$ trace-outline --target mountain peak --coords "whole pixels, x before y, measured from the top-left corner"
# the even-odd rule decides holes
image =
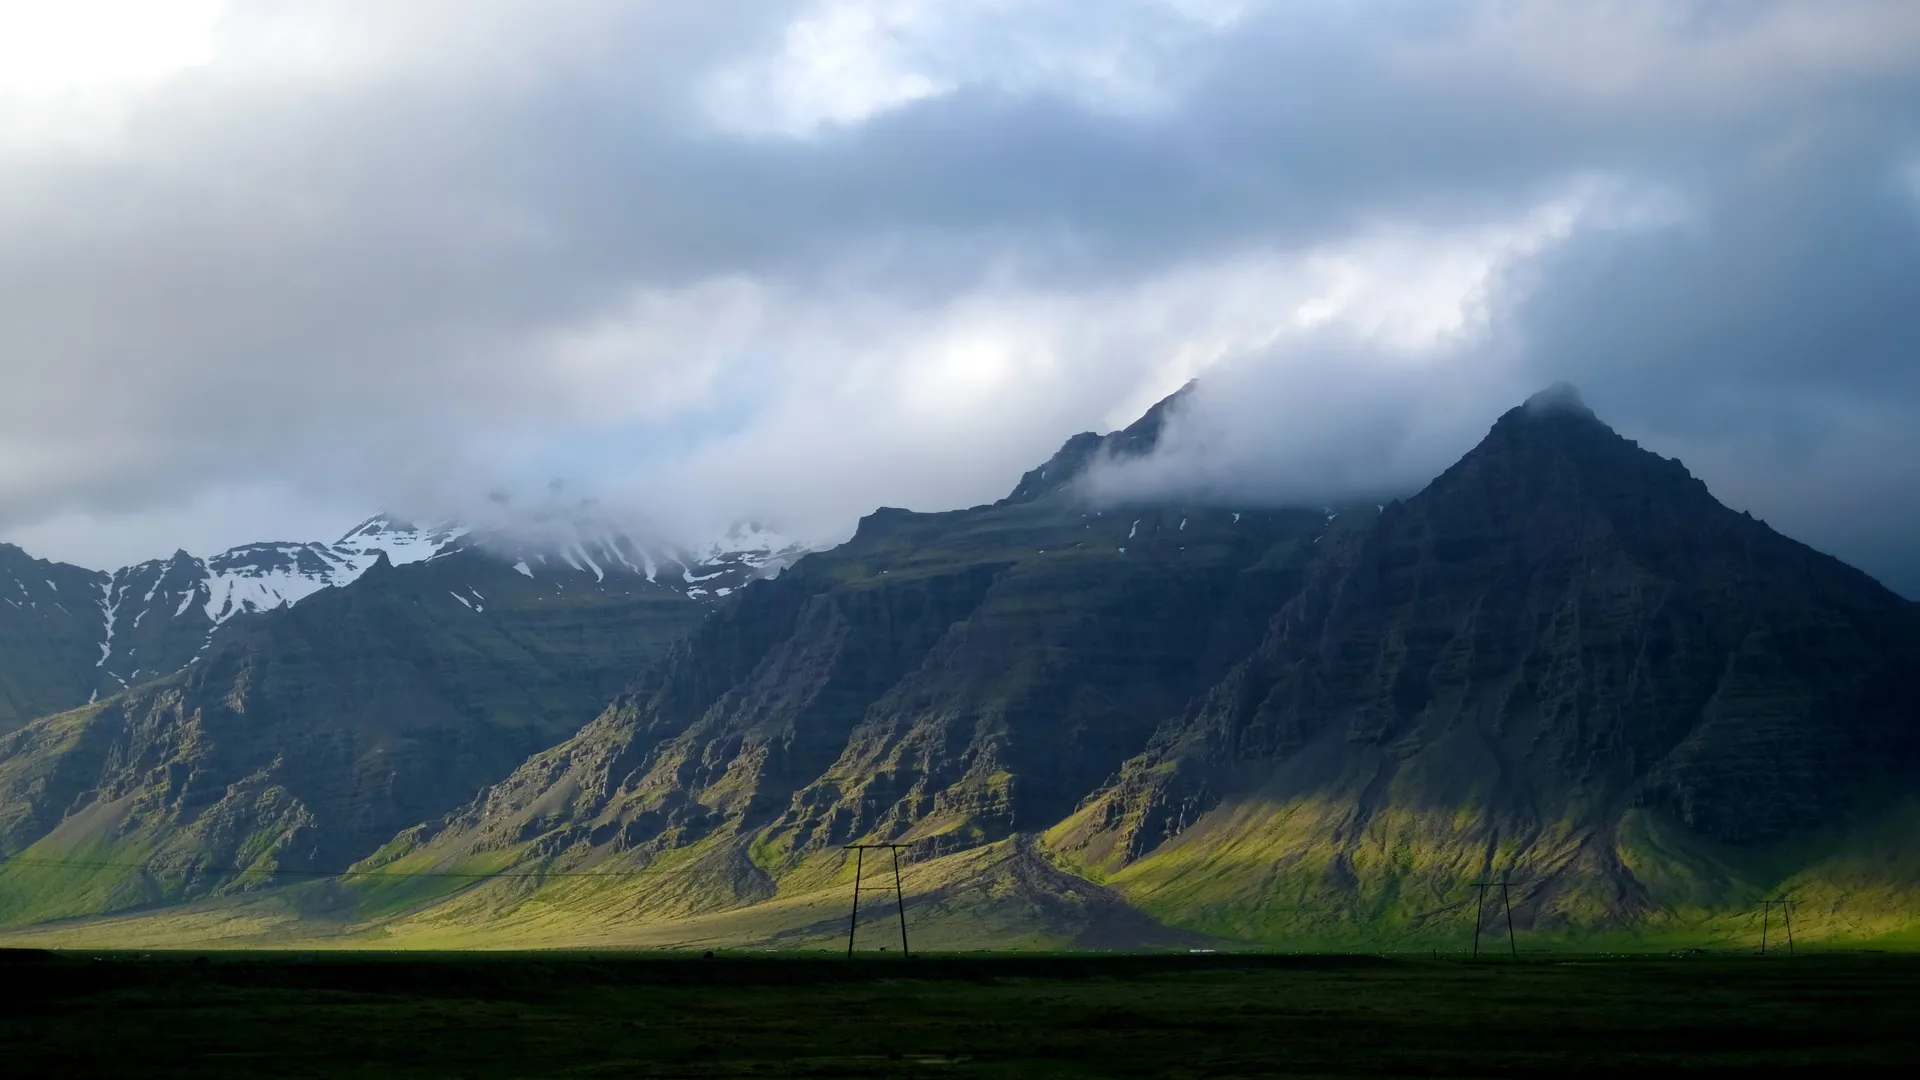
[[[1182,387],[1154,404],[1137,420],[1118,433],[1110,440],[1116,445],[1110,446],[1110,452],[1129,455],[1143,455],[1156,449],[1168,418],[1174,409],[1192,395],[1198,384],[1198,379],[1189,379]]]
[[[1663,562],[1667,549],[1686,549],[1694,538],[1735,529],[1740,516],[1718,502],[1704,484],[1678,460],[1662,456],[1619,434],[1596,416],[1571,387],[1559,383],[1503,414],[1481,442],[1412,501],[1456,519],[1460,528],[1470,531],[1501,522],[1555,522],[1554,528],[1571,528],[1576,521],[1606,520],[1615,536],[1645,539],[1640,557]]]
[[[1522,407],[1529,417],[1537,419],[1560,415],[1566,415],[1597,420],[1597,416],[1586,404],[1579,390],[1569,382],[1559,381],[1529,397]]]
[[[1103,435],[1085,431],[1070,437],[1049,461],[1025,474],[1016,488],[1003,502],[1029,501],[1073,482],[1097,457],[1122,458],[1145,456],[1157,448],[1168,418],[1174,409],[1195,390],[1198,382],[1195,378],[1153,405],[1128,427]]]
[[[1496,421],[1489,435],[1490,442],[1504,432],[1531,441],[1542,435],[1569,436],[1579,433],[1588,436],[1605,436],[1604,440],[1634,445],[1619,435],[1588,406],[1577,388],[1567,382],[1558,382],[1530,396],[1521,404],[1509,410]]]

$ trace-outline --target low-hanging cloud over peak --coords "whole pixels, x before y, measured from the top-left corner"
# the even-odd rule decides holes
[[[1120,426],[1191,376],[1203,375],[1192,422],[1174,430],[1160,484],[1263,485],[1278,494],[1418,485],[1533,390],[1566,378],[1618,429],[1688,463],[1725,499],[1918,592],[1919,320],[1910,285],[1920,278],[1920,13],[1898,1],[1286,4],[1259,0],[999,0],[978,4],[754,1],[718,9],[594,0],[252,5],[202,0],[89,0],[64,6],[0,4],[0,537],[91,563],[344,525],[377,505],[422,517],[484,509],[489,491],[565,490],[666,532],[693,535],[748,517],[830,539],[873,505],[953,506],[995,498],[1074,430]]]

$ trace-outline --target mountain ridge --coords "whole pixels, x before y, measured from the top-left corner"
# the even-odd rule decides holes
[[[673,941],[680,925],[739,941],[787,941],[852,874],[841,845],[866,839],[906,845],[909,918],[959,917],[1018,936],[1016,910],[1079,912],[1031,940],[1286,943],[1428,942],[1457,932],[1469,883],[1497,873],[1519,881],[1513,918],[1524,930],[1578,941],[1728,931],[1752,900],[1790,888],[1809,898],[1808,932],[1858,938],[1920,925],[1920,863],[1880,849],[1903,828],[1920,759],[1920,686],[1905,670],[1920,651],[1920,610],[1860,573],[1720,504],[1684,466],[1626,441],[1559,386],[1499,416],[1480,443],[1417,494],[1381,505],[1271,509],[1166,503],[1097,507],[1073,481],[1097,461],[1152,452],[1174,398],[1119,433],[1076,436],[996,504],[936,513],[878,509],[838,548],[804,555],[776,577],[703,606],[661,589],[658,649],[599,699],[541,727],[558,734],[515,764],[504,751],[433,795],[441,807],[380,837],[377,826],[334,826],[330,858],[358,858],[359,876],[326,884],[334,917],[313,931],[382,940],[486,941],[475,919],[516,940]],[[536,575],[487,560],[498,580],[463,579],[466,554],[380,572],[450,619],[482,615],[502,581],[537,590]],[[112,910],[137,895],[254,904],[234,886],[161,888],[165,874],[138,870],[62,909],[43,891],[9,909],[22,920]],[[0,844],[34,853],[73,850],[9,825],[36,782],[0,757]],[[51,776],[91,757],[58,749],[29,757]],[[32,726],[32,738],[57,741],[79,721]],[[210,866],[204,845],[184,844],[167,857]],[[610,584],[576,561],[565,569],[588,590]],[[26,880],[26,868],[0,867],[0,897]],[[303,604],[255,626],[319,618]],[[218,686],[245,701],[251,675]],[[130,792],[160,790],[124,771]],[[224,792],[251,790],[230,770]]]
[[[450,522],[424,527],[383,512],[364,520],[333,542],[252,542],[203,558],[184,552],[104,572],[34,558],[13,545],[0,544],[1,643],[14,643],[0,658],[0,732],[185,669],[205,653],[218,630],[231,619],[293,606],[326,589],[353,584],[383,556],[397,566],[426,561],[460,550],[480,550],[531,578],[546,574],[638,575],[695,599],[721,598],[750,581],[776,573],[806,549],[804,545],[756,525],[742,525],[692,550],[643,546],[606,521],[569,521],[532,540],[500,529],[482,530]],[[54,585],[55,579],[69,583],[64,594]]]
[[[1079,436],[998,505],[938,515],[877,511],[845,546],[801,564],[787,588],[817,575],[818,629],[796,623],[788,660],[754,665],[707,706],[669,715],[634,697],[457,815],[405,837],[378,865],[424,868],[506,856],[516,866],[621,865],[701,852],[750,851],[761,878],[707,898],[716,911],[755,904],[829,871],[835,845],[865,838],[907,844],[915,862],[1024,834],[1045,833],[1045,850],[1173,925],[1227,936],[1301,934],[1348,939],[1370,925],[1414,934],[1434,919],[1457,919],[1460,884],[1492,871],[1537,874],[1516,915],[1529,927],[1568,933],[1663,919],[1672,900],[1630,868],[1648,857],[1632,845],[1664,828],[1755,851],[1840,819],[1855,791],[1912,771],[1915,691],[1899,663],[1920,641],[1912,607],[1867,577],[1719,504],[1683,466],[1619,437],[1568,391],[1557,387],[1502,415],[1475,449],[1415,496],[1376,508],[1299,511],[1254,561],[1289,568],[1245,657],[1144,728],[1095,727],[1118,738],[1109,779],[1066,778],[961,724],[940,692],[911,689],[976,635],[980,600],[1007,589],[1022,561],[972,560],[984,579],[958,594],[957,621],[896,670],[863,669],[896,685],[864,697],[863,718],[832,729],[843,748],[813,782],[759,785],[751,704],[792,686],[809,648],[841,649],[860,617],[839,606],[900,573],[951,590],[962,583],[913,541],[922,529],[950,553],[960,530],[1040,508],[1094,518],[1073,496],[1072,477],[1127,439]],[[1113,558],[1138,557],[1158,535],[1183,533],[1202,510],[1127,509],[1109,532]],[[1272,870],[1219,859],[1215,841],[1243,845],[1235,819],[1298,845],[1272,853]],[[581,778],[567,771],[597,734],[625,747]],[[1807,662],[1767,655],[1756,674],[1748,662],[1772,635],[1790,637]],[[1063,659],[1078,686],[1097,685],[1096,653]],[[1195,882],[1217,882],[1228,894],[1266,878],[1278,891],[1195,896]],[[1305,833],[1251,807],[1318,821]],[[1059,760],[1085,760],[1087,751],[1054,743]],[[1043,726],[1075,728],[1070,712],[1054,711]],[[620,732],[653,731],[639,751]],[[1377,843],[1408,853],[1381,861]],[[975,659],[975,674],[1006,668]]]

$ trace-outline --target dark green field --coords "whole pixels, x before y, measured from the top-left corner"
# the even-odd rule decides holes
[[[871,960],[723,957],[714,959],[571,955],[14,954],[0,957],[0,1069],[10,1076],[671,1076],[1216,1077],[1288,1075],[1627,1075],[1678,1070],[1891,1073],[1920,1063],[1920,957],[1880,954],[1495,961],[1267,956],[1000,956]]]

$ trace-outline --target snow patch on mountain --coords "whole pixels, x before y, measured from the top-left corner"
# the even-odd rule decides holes
[[[772,576],[812,549],[811,545],[755,522],[737,524],[723,535],[689,553],[693,562],[710,565],[739,565],[766,572],[759,576]]]
[[[508,528],[472,532],[466,540],[507,561],[521,574],[539,581],[571,573],[591,574],[597,584],[614,575],[638,575],[653,583],[696,599],[727,595],[753,580],[774,576],[813,547],[758,523],[741,523],[707,542],[686,546],[665,543],[643,544],[619,523],[596,516],[590,507],[567,513],[551,512]],[[662,575],[661,568],[678,566],[679,572]]]
[[[472,531],[467,527],[449,524],[430,527],[422,527],[382,514],[368,519],[331,546],[332,551],[359,561],[362,570],[372,565],[380,552],[385,552],[390,562],[396,566],[428,560],[449,550]]]
[[[113,588],[113,580],[102,582],[103,597],[99,602],[104,618],[104,638],[101,644],[101,655],[95,666],[103,667],[111,655],[115,616],[118,608],[118,600]]]
[[[537,528],[507,534],[448,523],[422,526],[383,513],[363,521],[335,542],[271,542],[242,545],[203,559],[183,552],[100,575],[98,661],[106,690],[127,683],[129,671],[155,672],[194,662],[180,653],[194,648],[193,659],[205,652],[218,629],[237,617],[293,605],[327,589],[352,584],[385,557],[394,566],[425,562],[467,549],[497,558],[534,583],[563,590],[582,580],[598,588],[617,575],[704,602],[727,596],[754,580],[773,576],[811,548],[757,524],[742,524],[709,542],[688,548],[641,544],[615,523],[583,515],[545,519]],[[455,597],[477,615],[488,607],[476,589]],[[7,598],[16,608],[35,600],[16,577],[20,601]],[[679,574],[661,574],[662,566],[678,566]]]
[[[349,584],[375,565],[383,553],[394,564],[425,561],[454,547],[467,530],[456,527],[422,528],[382,514],[361,523],[332,545],[313,542],[271,542],[242,545],[203,559],[183,552],[116,570],[102,583],[100,657],[98,665],[115,683],[131,678],[118,673],[132,667],[145,639],[149,653],[155,647],[153,640],[135,632],[162,622],[179,630],[182,619],[197,622],[202,652],[216,629],[237,616],[291,605],[325,589]],[[134,670],[154,670],[149,655]]]
[[[323,589],[350,584],[372,567],[383,553],[394,566],[428,560],[453,548],[469,530],[456,526],[423,527],[379,514],[358,525],[335,543],[266,543],[245,545],[205,560],[199,588],[205,592],[204,609],[208,618],[217,625],[237,615],[291,605]]]

